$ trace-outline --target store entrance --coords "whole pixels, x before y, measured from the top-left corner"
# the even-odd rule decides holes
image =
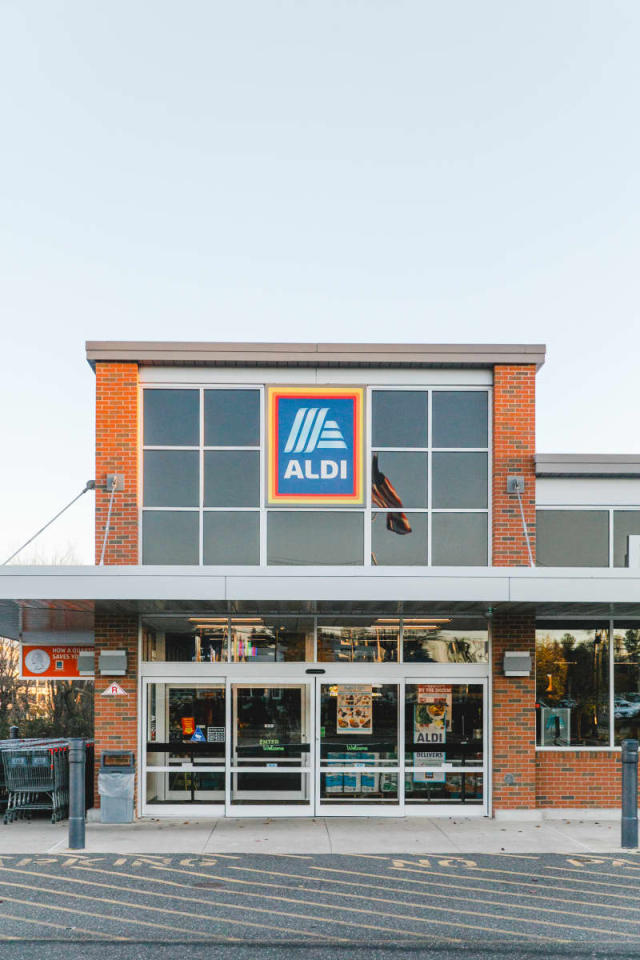
[[[335,678],[307,677],[302,681],[238,682],[222,679],[208,683],[148,683],[146,764],[144,814],[158,815],[164,805],[167,815],[183,815],[185,805],[235,817],[369,815],[385,816],[450,814],[463,805],[466,813],[487,813],[485,679],[453,680],[403,677],[382,683],[374,676],[358,683],[341,676]]]

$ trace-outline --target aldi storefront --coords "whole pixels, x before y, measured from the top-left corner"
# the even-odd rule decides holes
[[[535,380],[545,349],[535,345],[425,345],[88,343],[87,356],[96,376],[96,568],[2,568],[0,614],[6,635],[20,637],[32,665],[58,663],[46,644],[72,644],[74,615],[86,677],[88,649],[94,650],[96,750],[127,748],[137,755],[137,815],[154,817],[510,815],[610,809],[619,803],[620,739],[638,732],[640,715],[640,578],[633,558],[640,555],[640,463],[628,458],[541,457],[535,452]],[[49,634],[35,623],[39,617],[56,624]]]
[[[438,617],[256,615],[217,617],[144,617],[143,650],[159,659],[141,663],[144,775],[143,814],[182,815],[185,803],[236,816],[277,815],[397,815],[441,812],[464,805],[470,813],[486,813],[488,648],[486,622]]]

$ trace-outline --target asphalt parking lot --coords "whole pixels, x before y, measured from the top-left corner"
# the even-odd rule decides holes
[[[124,960],[147,957],[162,960],[179,957],[280,958],[290,955],[313,958],[414,956],[443,957],[637,957],[640,953],[640,855],[573,856],[521,854],[453,856],[331,855],[84,855],[0,855],[0,953],[7,960],[35,957]]]

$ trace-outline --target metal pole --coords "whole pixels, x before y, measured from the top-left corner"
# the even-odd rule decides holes
[[[19,739],[19,728],[15,725],[11,725],[9,729],[9,735],[10,739]]]
[[[84,738],[69,738],[69,832],[68,845],[70,849],[85,849],[85,774],[86,752]]]
[[[622,809],[621,832],[621,847],[626,848],[638,848],[638,741],[631,739],[622,740]]]

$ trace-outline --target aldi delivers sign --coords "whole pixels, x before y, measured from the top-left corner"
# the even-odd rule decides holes
[[[313,387],[271,387],[268,393],[268,502],[273,505],[321,505],[344,504],[360,505],[364,502],[363,467],[363,388]]]

